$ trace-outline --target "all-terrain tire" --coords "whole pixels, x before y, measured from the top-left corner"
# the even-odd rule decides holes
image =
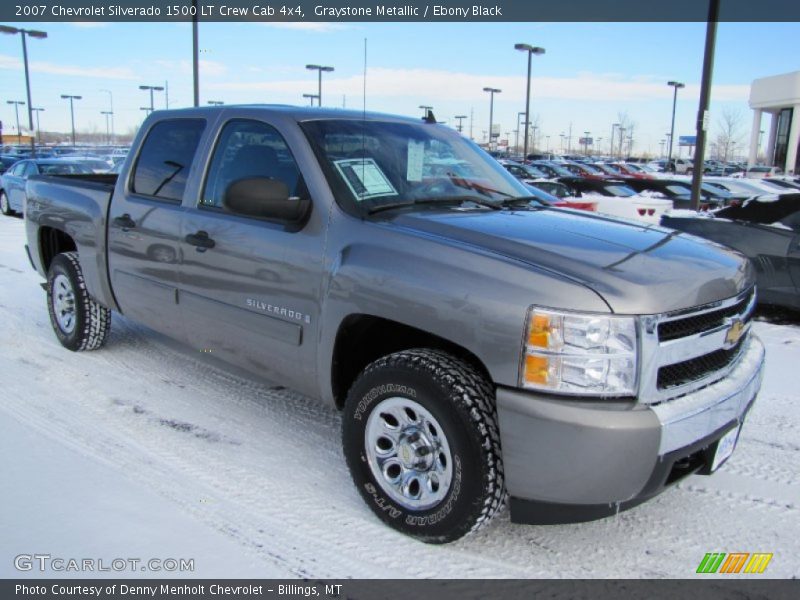
[[[497,425],[493,386],[475,367],[445,352],[428,349],[412,349],[385,356],[367,366],[350,389],[344,408],[342,436],[344,452],[353,481],[367,504],[379,518],[395,529],[427,543],[447,543],[473,532],[489,522],[504,504],[505,491],[499,431]],[[418,413],[428,415],[430,422],[436,424],[434,435],[443,439],[451,462],[448,488],[434,495],[437,504],[417,509],[393,487],[385,474],[387,462],[376,467],[376,452],[368,450],[368,433],[388,425],[375,420],[388,418],[383,412],[392,403],[407,406]],[[405,481],[406,471],[397,478]]]
[[[52,261],[48,272],[47,283],[47,301],[51,324],[60,343],[66,348],[73,351],[95,350],[103,346],[110,332],[111,312],[91,298],[87,290],[76,251],[57,255]]]

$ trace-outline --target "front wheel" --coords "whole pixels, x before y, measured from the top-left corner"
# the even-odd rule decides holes
[[[456,540],[488,523],[504,503],[505,493],[499,433],[496,423],[493,388],[477,369],[447,353],[425,349],[401,351],[379,359],[366,368],[350,390],[345,406],[343,422],[343,448],[353,481],[367,504],[380,519],[397,530],[429,543],[444,543]]]
[[[4,191],[0,191],[0,210],[4,216],[12,216],[16,213],[11,207],[7,195]]]
[[[99,348],[105,343],[110,329],[111,315],[109,310],[98,303],[88,294],[76,252],[67,252],[54,257],[49,268],[47,282],[47,297],[50,320],[56,335],[62,345],[71,351],[93,350]]]

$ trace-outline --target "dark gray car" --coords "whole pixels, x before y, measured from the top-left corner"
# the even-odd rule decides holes
[[[757,278],[759,303],[800,310],[800,194],[784,194],[779,196],[754,197],[740,205],[730,206],[705,216],[696,215],[668,216],[662,218],[662,225],[702,237],[735,249],[747,256],[753,263]]]

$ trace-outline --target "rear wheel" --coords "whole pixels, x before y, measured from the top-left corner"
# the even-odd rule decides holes
[[[93,350],[99,348],[105,343],[110,329],[111,315],[109,310],[92,299],[86,288],[77,253],[71,252],[57,255],[53,260],[48,271],[47,288],[47,299],[51,323],[58,339],[63,346],[73,351]]]
[[[499,435],[495,416],[493,387],[474,367],[444,352],[424,349],[401,351],[379,359],[367,367],[350,390],[344,410],[343,429],[344,453],[355,484],[367,504],[379,518],[395,529],[429,543],[450,542],[476,530],[488,522],[503,505],[505,493]]]
[[[4,191],[0,191],[0,210],[4,216],[11,216],[15,214],[15,211],[11,207],[7,195]]]

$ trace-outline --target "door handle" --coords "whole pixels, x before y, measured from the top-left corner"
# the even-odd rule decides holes
[[[118,226],[124,231],[128,231],[128,230],[136,227],[136,223],[132,219],[129,214],[126,213],[113,219],[113,223]]]
[[[215,241],[209,237],[207,232],[201,230],[193,234],[189,234],[185,236],[186,243],[195,246],[198,252],[204,252],[204,251],[215,247]]]

